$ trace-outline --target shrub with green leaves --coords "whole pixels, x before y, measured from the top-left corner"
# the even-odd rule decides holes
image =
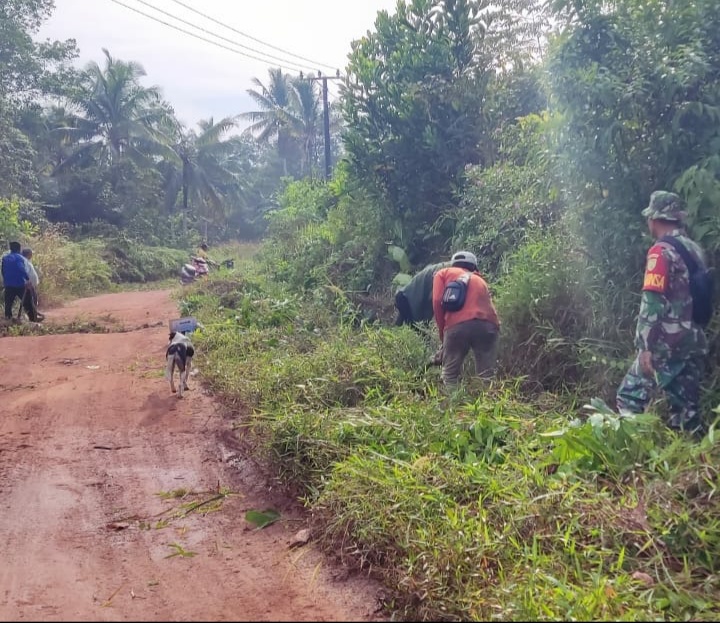
[[[110,290],[112,286],[111,281],[111,269],[102,257],[104,242],[98,239],[79,242],[71,242],[59,230],[51,229],[42,233],[30,242],[33,252],[33,262],[39,274],[40,282],[39,294],[43,306],[64,302],[71,298],[89,295]]]
[[[187,259],[187,251],[160,247],[150,247],[122,238],[115,239],[91,238],[72,240],[59,227],[47,227],[41,232],[32,231],[23,237],[23,243],[33,248],[33,263],[40,277],[39,295],[43,307],[51,306],[69,299],[109,291],[121,284],[156,281],[177,275],[182,264]]]
[[[0,241],[3,246],[3,253],[7,250],[8,242],[17,239],[22,236],[26,237],[34,234],[34,229],[32,225],[21,217],[21,203],[17,198],[5,199],[0,196]]]
[[[564,214],[566,207],[560,196],[552,169],[554,161],[549,150],[551,119],[546,115],[529,115],[506,127],[500,135],[501,157],[497,163],[490,167],[481,166],[467,167],[463,191],[459,198],[460,204],[455,213],[456,231],[451,243],[452,249],[467,248],[477,255],[481,272],[492,280],[498,276],[505,258],[527,241],[540,239]]]
[[[163,247],[152,247],[122,237],[106,241],[103,251],[103,257],[108,263],[112,271],[112,281],[116,283],[125,283],[157,281],[178,275],[182,265],[189,260],[189,251],[185,250]]]
[[[439,371],[426,365],[430,350],[424,336],[406,327],[390,329],[356,320],[336,292],[338,307],[323,305],[310,293],[303,297],[245,264],[233,275],[216,275],[185,290],[181,305],[199,316],[205,326],[197,334],[199,366],[212,386],[239,411],[238,427],[252,437],[255,450],[308,506],[320,546],[380,578],[390,588],[395,616],[416,620],[714,620],[717,616],[720,472],[713,467],[720,459],[720,447],[713,428],[699,445],[670,432],[655,414],[620,418],[598,399],[582,410],[580,398],[540,393],[531,398],[519,392],[523,382],[470,383],[458,392],[446,396],[439,387]],[[583,302],[591,291],[570,288],[584,275],[571,266],[553,264],[564,245],[554,237],[523,249],[513,260],[534,259],[516,272],[506,308],[511,330],[521,330],[523,322],[543,325],[554,301]],[[549,317],[572,338],[595,327],[591,313],[571,323],[566,316]],[[546,344],[528,342],[540,350]]]
[[[503,274],[494,290],[495,301],[502,325],[501,332],[500,363],[504,374],[511,376],[527,376],[530,381],[547,390],[583,387],[591,392],[605,394],[616,386],[626,366],[625,358],[633,346],[630,330],[631,316],[626,323],[615,323],[610,309],[620,302],[612,299],[613,292],[595,276],[571,237],[559,230],[542,238],[530,240],[506,258]],[[626,305],[636,305],[637,301],[628,301]]]
[[[386,251],[385,239],[387,226],[381,209],[362,188],[351,188],[346,171],[341,165],[333,182],[299,181],[289,183],[280,197],[280,207],[267,215],[269,236],[259,255],[274,278],[288,284],[295,290],[303,292],[328,286],[366,292],[378,290],[378,283],[383,284],[384,270],[390,270],[391,261],[382,261]]]

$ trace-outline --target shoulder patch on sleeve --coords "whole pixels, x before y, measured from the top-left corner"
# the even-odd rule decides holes
[[[645,275],[642,289],[645,291],[651,291],[661,293],[665,293],[667,288],[668,274],[668,263],[667,259],[663,253],[663,246],[656,244],[650,248],[647,254]]]

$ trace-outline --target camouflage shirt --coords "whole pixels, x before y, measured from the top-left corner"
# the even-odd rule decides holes
[[[679,360],[707,354],[707,343],[703,329],[692,321],[692,301],[689,284],[689,271],[682,258],[672,246],[663,242],[657,242],[648,250],[641,302],[636,333],[636,347],[642,351],[651,351],[654,357],[663,360]],[[676,229],[669,234],[677,238],[700,263],[704,264],[703,252],[697,244],[686,236],[682,230]]]

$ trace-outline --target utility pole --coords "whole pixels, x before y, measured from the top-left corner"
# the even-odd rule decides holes
[[[310,81],[322,81],[322,89],[324,116],[324,142],[325,164],[325,177],[328,181],[331,176],[331,161],[330,138],[329,106],[328,101],[328,80],[334,80],[341,79],[340,72],[338,69],[335,76],[323,76],[319,70],[317,77],[310,77]]]

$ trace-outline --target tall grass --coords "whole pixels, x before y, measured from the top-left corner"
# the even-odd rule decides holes
[[[105,241],[102,250],[102,258],[109,266],[111,270],[111,279],[113,283],[144,283],[162,280],[177,275],[181,267],[189,258],[188,250],[177,249],[164,247],[152,247],[122,238]]]
[[[524,376],[537,387],[563,393],[588,392],[608,400],[613,399],[616,387],[627,369],[633,346],[634,320],[640,296],[616,284],[603,283],[568,234],[558,231],[537,240],[532,239],[505,257],[501,276],[498,283],[493,285],[496,305],[502,322],[500,360],[502,374],[512,377]]]
[[[111,268],[103,258],[104,244],[99,240],[90,240],[82,242],[72,242],[59,232],[49,231],[30,242],[33,252],[33,263],[40,276],[39,294],[41,307],[46,308],[59,304],[73,298],[85,296],[111,289]]]
[[[205,327],[197,336],[199,364],[209,382],[238,410],[239,426],[256,440],[255,448],[310,508],[315,536],[328,551],[382,579],[392,591],[388,605],[397,616],[415,620],[716,620],[720,615],[720,508],[718,498],[720,448],[713,427],[701,444],[669,432],[654,414],[622,419],[597,400],[585,409],[583,398],[544,393],[521,394],[522,381],[497,381],[489,385],[467,379],[465,390],[446,396],[439,388],[439,371],[426,365],[433,346],[423,336],[407,328],[387,329],[348,313],[340,293],[332,306],[327,298],[311,299],[289,293],[280,282],[268,281],[256,266],[242,264],[233,272],[221,273],[185,291],[180,307],[199,316]],[[506,299],[507,309],[522,312],[521,299]]]
[[[91,238],[79,241],[70,240],[61,230],[49,228],[24,242],[33,249],[33,263],[39,274],[41,283],[39,289],[41,307],[46,308],[65,302],[69,299],[117,290],[120,285],[155,282],[177,276],[183,263],[189,259],[189,250],[160,247],[151,247],[122,238]]]

